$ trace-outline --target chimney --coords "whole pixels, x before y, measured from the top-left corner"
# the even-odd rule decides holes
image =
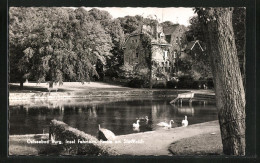
[[[155,35],[155,39],[158,40],[158,23],[156,21],[155,26],[155,33],[154,31]]]

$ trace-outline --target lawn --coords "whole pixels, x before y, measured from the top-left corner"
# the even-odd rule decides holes
[[[220,131],[213,133],[203,134],[188,138],[182,139],[178,141],[171,144],[169,148],[169,151],[174,155],[221,155],[223,154],[222,149],[222,143],[221,138]]]

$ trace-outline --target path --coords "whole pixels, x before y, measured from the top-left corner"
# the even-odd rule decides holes
[[[122,154],[125,155],[171,155],[169,151],[168,150],[168,146],[169,148],[170,144],[181,139],[199,135],[202,134],[208,134],[219,131],[219,125],[218,121],[210,121],[212,122],[208,122],[197,124],[191,125],[185,128],[183,127],[173,128],[169,130],[170,129],[162,129],[155,131],[133,134],[119,136],[115,139],[117,140],[121,140],[121,142],[124,142],[124,138],[126,140],[131,140],[135,139],[137,141],[141,142],[141,140],[143,140],[143,144],[133,143],[128,143],[130,144],[125,143],[113,144],[113,147]]]

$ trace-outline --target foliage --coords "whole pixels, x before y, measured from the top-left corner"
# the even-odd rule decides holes
[[[203,24],[200,23],[199,20],[198,16],[193,16],[195,17],[190,18],[190,24],[192,24],[188,27],[189,29],[186,33],[186,38],[188,42],[195,40],[199,40],[201,44],[205,51],[202,55],[198,55],[196,58],[192,58],[192,67],[194,71],[200,73],[202,77],[212,77],[209,59],[209,54],[208,50],[206,46],[206,39],[203,30]],[[245,57],[244,59],[245,53],[245,46],[244,48],[245,42],[245,18],[246,12],[245,14],[246,9],[242,8],[236,7],[233,12],[232,21],[234,29],[235,41],[237,49],[237,53],[240,61],[242,63],[244,63]],[[245,72],[245,65],[240,65],[242,76]],[[194,11],[198,11],[195,8]],[[201,53],[196,53],[199,54]]]
[[[161,24],[163,27],[164,28],[169,26],[174,25],[171,21],[164,21],[166,22],[162,22]]]
[[[178,88],[192,88],[193,87],[194,79],[190,76],[187,75],[179,77],[179,81],[177,85]]]
[[[143,80],[144,79],[135,78],[133,79],[128,82],[128,86],[130,87],[137,88],[142,88],[147,87],[147,81]]]
[[[240,63],[240,68],[242,76],[245,85],[245,51],[246,33],[246,8],[240,7],[242,8],[236,7],[233,11],[232,23],[234,30],[235,40],[237,51],[238,58]]]
[[[120,20],[121,27],[122,27],[125,34],[129,33],[127,34],[129,34],[141,28],[142,18],[143,17],[137,16],[124,16],[126,17],[118,18],[118,20]]]
[[[172,81],[168,81],[166,84],[167,88],[177,88],[177,86],[178,82],[173,80]]]
[[[111,58],[112,56],[111,52],[114,46],[119,46],[113,44],[111,34],[103,28],[102,23],[112,18],[105,13],[94,9],[89,12],[82,8],[79,8],[75,10],[64,8],[18,8],[12,7],[10,10],[9,42],[10,40],[10,65],[16,65],[10,67],[10,81],[16,81],[28,78],[42,82],[40,81],[50,80],[55,82],[67,80],[78,81],[85,81],[94,76],[98,77],[97,68],[107,64],[107,60]]]

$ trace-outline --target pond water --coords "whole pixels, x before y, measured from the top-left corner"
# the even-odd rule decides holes
[[[100,124],[102,128],[106,128],[118,135],[122,135],[126,134],[156,130],[162,128],[156,125],[157,123],[167,121],[174,120],[173,127],[181,126],[181,122],[186,114],[188,118],[189,124],[193,124],[216,120],[217,120],[217,111],[215,105],[207,105],[196,103],[189,105],[188,103],[180,105],[170,105],[169,103],[173,98],[141,98],[137,99],[131,99],[116,101],[112,101],[102,100],[97,103],[84,103],[84,99],[79,99],[77,102],[68,104],[66,103],[59,103],[59,105],[44,106],[40,105],[30,106],[23,105],[17,106],[9,106],[9,135],[30,134],[35,134],[48,133],[49,124],[51,120],[56,119],[64,122],[73,127],[92,135],[97,136],[98,124]],[[132,124],[135,123],[138,117],[144,117],[149,116],[149,121],[140,123],[139,131],[133,129]]]

